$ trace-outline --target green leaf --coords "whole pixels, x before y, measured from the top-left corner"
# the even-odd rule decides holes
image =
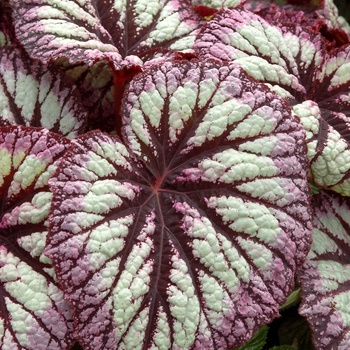
[[[286,302],[278,309],[281,311],[285,310],[293,306],[297,305],[300,301],[300,295],[301,289],[300,287],[296,289],[288,296]]]
[[[268,349],[271,350],[298,350],[295,347],[287,345],[283,345],[279,346],[273,346],[275,347]]]
[[[253,335],[252,339],[245,344],[237,350],[263,350],[263,348],[266,342],[267,335],[269,328],[270,327],[266,326],[266,325],[261,328]]]

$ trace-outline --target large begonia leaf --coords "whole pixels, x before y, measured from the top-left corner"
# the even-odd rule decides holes
[[[72,138],[83,132],[87,121],[87,111],[82,105],[82,98],[77,89],[77,86],[71,83],[64,74],[53,67],[49,68],[38,61],[30,59],[20,48],[14,47],[4,47],[0,49],[0,125],[11,124],[38,127],[44,127],[53,132],[59,133],[67,137]]]
[[[350,195],[349,166],[342,161],[349,158],[350,145],[349,141],[350,93],[350,76],[347,72],[349,66],[350,44],[337,49],[330,49],[330,43],[324,37],[307,26],[299,25],[284,25],[271,24],[258,15],[239,9],[226,9],[219,12],[203,29],[197,38],[196,47],[200,55],[206,58],[214,57],[226,61],[233,61],[240,65],[251,75],[261,81],[272,85],[273,89],[288,99],[295,111],[302,111],[310,100],[317,103],[320,111],[320,116],[311,116],[310,121],[305,120],[307,112],[303,114],[304,122],[314,129],[318,128],[319,132],[312,137],[308,142],[317,142],[317,153],[313,151],[315,147],[309,145],[308,155],[313,164],[312,171],[315,183],[319,186],[333,189],[344,195]],[[311,126],[312,120],[319,119],[320,127]],[[335,151],[329,159],[329,154],[330,147]],[[295,105],[300,102],[300,106]]]
[[[153,64],[146,72],[134,77],[126,93],[123,106],[124,120],[124,144],[116,137],[94,131],[73,140],[50,184],[53,195],[46,252],[55,264],[57,275],[74,309],[78,339],[85,349],[225,349],[245,343],[260,326],[271,321],[293,288],[296,265],[303,262],[310,245],[310,219],[304,138],[304,132],[298,120],[294,118],[283,100],[243,72],[238,66],[209,61],[169,60],[157,66]]]
[[[49,259],[43,253],[47,232],[47,221],[52,195],[47,186],[48,179],[55,170],[57,161],[64,153],[69,143],[65,138],[41,129],[11,126],[0,128],[0,196],[1,200],[0,219],[0,349],[5,350],[48,350],[57,350],[70,349],[71,344],[72,318],[68,303],[64,300],[63,293],[59,288],[54,276],[54,272]]]
[[[314,218],[313,243],[307,260],[300,272],[299,280],[302,286],[302,300],[300,310],[301,315],[306,317],[313,331],[313,337],[315,348],[319,350],[328,350],[332,349],[345,350],[350,348],[350,322],[349,318],[350,278],[349,266],[350,262],[350,199],[334,193],[322,191],[314,197],[313,205],[315,213]]]
[[[111,62],[116,70],[126,67],[138,66],[142,63],[136,56],[141,57],[146,51],[160,47],[178,50],[184,50],[192,48],[194,37],[199,27],[200,19],[191,8],[190,3],[186,0],[155,0],[149,1],[141,0],[119,1],[109,0],[83,0],[78,3],[72,0],[65,1],[55,0],[31,0],[24,3],[20,0],[10,0],[14,10],[14,17],[17,34],[20,40],[31,55],[45,62],[62,57],[68,59],[70,63],[83,62],[91,64],[98,60],[107,60]]]

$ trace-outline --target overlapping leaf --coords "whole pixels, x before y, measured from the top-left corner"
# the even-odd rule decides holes
[[[238,66],[209,61],[170,60],[158,66],[152,65],[147,72],[135,77],[128,88],[124,103],[124,136],[127,147],[116,137],[93,131],[74,140],[56,173],[50,181],[53,197],[47,253],[57,266],[57,275],[74,307],[79,340],[85,349],[187,349],[191,348],[224,349],[245,343],[259,327],[278,315],[278,309],[293,287],[296,264],[302,263],[310,245],[310,220],[304,139],[304,133],[298,121],[292,117],[285,103],[267,89],[250,78]]]
[[[320,116],[311,116],[309,110],[303,114],[304,121],[308,113],[312,120],[318,119],[317,125],[311,126],[311,120],[305,123],[314,129],[313,138],[308,140],[308,144],[317,142],[316,146],[309,144],[309,158],[313,164],[312,169],[314,180],[318,186],[330,188],[344,195],[350,195],[350,184],[348,180],[350,175],[349,156],[350,147],[349,138],[350,128],[349,124],[350,110],[349,100],[350,92],[350,76],[347,72],[350,61],[350,45],[330,50],[330,44],[321,34],[301,25],[284,25],[282,20],[278,26],[269,23],[259,16],[243,10],[222,10],[207,24],[198,37],[196,48],[200,55],[209,58],[213,57],[228,61],[233,61],[239,64],[250,74],[259,80],[272,85],[273,89],[285,97],[289,98],[290,104],[295,105],[300,102],[300,106],[294,106],[294,111],[302,111],[310,100],[317,103],[320,112]],[[328,156],[332,148],[332,157]]]
[[[332,28],[336,30],[340,30],[346,33],[349,39],[350,37],[350,26],[345,19],[341,16],[339,16],[339,13],[337,8],[333,0],[323,0],[321,5],[319,9],[316,10],[316,14],[321,18],[325,19],[326,22],[329,28]]]
[[[320,192],[314,198],[315,218],[314,216],[313,244],[306,263],[300,273],[299,279],[302,286],[302,300],[300,313],[307,318],[313,330],[313,337],[315,348],[320,350],[341,349],[350,349],[350,323],[349,319],[350,279],[349,267],[350,261],[350,199],[330,192]]]
[[[47,218],[52,196],[48,189],[47,180],[55,169],[57,161],[65,151],[68,144],[68,140],[44,130],[32,128],[11,126],[0,128],[0,196],[1,200],[0,223],[0,349],[20,350],[24,349],[33,350],[58,350],[69,349],[72,342],[70,334],[72,326],[71,312],[54,277],[54,273],[49,260],[43,253],[47,231]]]
[[[14,47],[4,47],[0,49],[0,125],[11,124],[39,127],[44,127],[54,132],[59,133],[67,137],[72,138],[83,132],[87,121],[87,110],[82,106],[80,93],[78,93],[76,85],[72,84],[65,76],[53,67],[49,68],[37,61],[30,59],[20,48]]]
[[[66,63],[64,64],[60,63],[60,69],[65,73],[69,80],[72,80],[77,87],[82,97],[81,104],[88,112],[88,118],[86,128],[88,130],[98,129],[110,132],[115,130],[116,119],[119,115],[116,110],[116,102],[120,102],[121,98],[117,94],[121,95],[124,90],[124,85],[114,83],[114,75],[107,62],[100,61],[89,67],[84,64],[71,65]]]
[[[7,46],[11,44],[11,39],[13,39],[14,34],[14,30],[12,22],[10,19],[10,6],[7,0],[5,0],[0,3],[0,47]]]
[[[311,92],[315,67],[319,66],[322,62],[324,52],[322,44],[322,36],[309,30],[295,33],[288,31],[283,31],[279,27],[272,25],[261,17],[251,12],[240,9],[230,10],[226,9],[221,11],[209,22],[202,29],[195,43],[195,47],[200,55],[206,58],[216,58],[227,61],[234,61],[239,64],[251,75],[263,82],[272,84],[287,91],[299,101],[304,100],[306,94]]]
[[[52,59],[63,57],[67,58],[71,63],[84,62],[90,65],[98,60],[108,60],[117,71],[124,67],[140,66],[141,62],[135,55],[142,56],[146,51],[159,47],[180,50],[191,49],[199,25],[200,19],[191,9],[190,3],[186,0],[156,0],[148,1],[140,0],[124,1],[102,0],[83,0],[78,3],[72,0],[65,1],[37,0],[26,1],[10,0],[14,10],[14,17],[18,37],[32,56],[47,62]]]

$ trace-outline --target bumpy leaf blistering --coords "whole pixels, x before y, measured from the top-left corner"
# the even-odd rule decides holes
[[[349,265],[350,261],[350,199],[330,192],[321,192],[315,196],[313,201],[315,213],[314,217],[313,242],[307,261],[299,273],[299,278],[302,288],[302,300],[300,314],[306,317],[313,331],[313,338],[316,349],[324,350],[333,349],[348,349],[350,345],[350,323],[349,319],[350,281]]]
[[[48,189],[47,180],[55,169],[57,161],[65,151],[68,144],[68,140],[47,131],[33,128],[15,127],[0,127],[0,196],[1,200],[0,223],[0,349],[27,350],[47,349],[58,350],[69,349],[71,344],[72,318],[68,303],[64,300],[63,293],[59,288],[54,276],[54,272],[49,259],[43,253],[47,232],[47,218],[52,196]]]
[[[47,253],[57,266],[57,275],[74,307],[79,340],[86,349],[187,349],[191,348],[224,349],[244,343],[263,324],[267,323],[278,314],[278,309],[293,287],[296,264],[302,263],[310,247],[310,220],[303,131],[297,120],[292,117],[285,103],[263,86],[250,79],[238,66],[221,64],[216,62],[182,61],[176,60],[150,66],[149,70],[133,79],[124,100],[124,140],[128,148],[116,137],[97,132],[88,133],[74,140],[50,183],[53,195]]]

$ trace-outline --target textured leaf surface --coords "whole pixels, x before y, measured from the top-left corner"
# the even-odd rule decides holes
[[[232,7],[232,8],[236,7],[240,5],[246,1],[238,0],[192,0],[192,4],[195,5],[201,5],[219,9],[219,8],[226,7]]]
[[[295,265],[303,261],[310,244],[308,193],[303,130],[282,101],[265,87],[252,80],[238,66],[185,60],[165,63],[135,77],[131,83],[124,102],[125,133],[128,149],[115,137],[93,131],[75,140],[50,183],[53,193],[53,208],[51,216],[47,253],[57,266],[57,274],[74,306],[78,327],[79,340],[86,349],[149,349],[158,347],[164,349],[225,349],[245,343],[259,327],[278,315],[278,309],[293,288]]]
[[[73,63],[82,61],[89,64],[99,60],[105,59],[111,62],[116,70],[124,67],[139,66],[142,62],[134,55],[141,56],[147,50],[159,47],[180,50],[191,49],[199,24],[199,17],[191,10],[190,3],[185,0],[134,0],[130,1],[118,0],[83,0],[78,2],[71,0],[66,1],[54,0],[32,0],[28,1],[10,0],[13,6],[17,33],[19,38],[31,55],[46,62],[53,58],[66,57]]]
[[[345,117],[342,113],[338,114],[339,118],[335,118],[336,123],[332,123],[334,127],[326,122],[322,117],[323,115],[318,105],[312,101],[305,101],[304,103],[293,106],[294,113],[300,117],[301,122],[305,128],[307,136],[308,153],[308,157],[310,161],[310,167],[313,177],[313,181],[319,186],[328,188],[341,193],[346,196],[350,196],[350,183],[349,179],[350,173],[350,157],[349,136],[350,130],[349,117]]]
[[[38,127],[44,127],[54,132],[59,133],[69,138],[73,138],[82,133],[85,127],[87,116],[87,111],[82,105],[80,96],[75,85],[70,83],[64,75],[53,68],[50,69],[37,61],[31,60],[21,49],[9,47],[0,48],[0,125],[9,124],[13,124]]]
[[[341,16],[339,16],[339,12],[333,0],[323,0],[322,3],[321,7],[316,12],[319,17],[325,19],[329,27],[335,29],[339,29],[343,31],[347,34],[348,38],[350,38],[350,26],[348,22]]]
[[[49,260],[43,253],[47,231],[47,218],[52,196],[48,189],[47,182],[49,177],[56,167],[56,162],[62,155],[67,147],[68,140],[50,133],[46,130],[18,127],[2,127],[0,131],[0,196],[1,200],[0,223],[0,349],[20,350],[24,349],[33,350],[59,350],[68,349],[72,342],[70,335],[72,324],[71,312],[54,278],[54,273]]]
[[[223,10],[210,21],[201,32],[196,43],[196,47],[199,53],[206,58],[214,57],[226,61],[233,61],[242,66],[246,71],[257,79],[271,85],[274,90],[283,96],[288,98],[297,115],[303,119],[303,124],[309,133],[308,144],[308,156],[312,163],[312,173],[316,184],[321,187],[329,188],[345,195],[350,195],[349,169],[350,131],[350,105],[349,101],[350,91],[350,76],[348,72],[350,61],[350,46],[346,45],[338,49],[330,49],[330,43],[314,31],[300,25],[287,25],[282,28],[270,24],[259,16],[243,10]]]
[[[200,55],[206,58],[217,58],[227,61],[234,61],[241,65],[249,74],[261,81],[275,85],[288,91],[291,95],[299,100],[304,98],[305,94],[311,90],[311,83],[315,67],[319,66],[323,59],[322,36],[306,30],[301,33],[285,32],[280,28],[271,24],[252,12],[241,9],[226,9],[219,12],[201,31],[196,41],[195,46]]]
[[[300,273],[299,279],[302,286],[302,300],[300,313],[307,318],[313,331],[313,337],[315,348],[320,350],[339,349],[350,349],[350,322],[349,318],[350,278],[349,270],[350,256],[350,199],[330,192],[320,192],[314,199],[314,207],[315,211],[313,235],[313,244],[306,263]]]

